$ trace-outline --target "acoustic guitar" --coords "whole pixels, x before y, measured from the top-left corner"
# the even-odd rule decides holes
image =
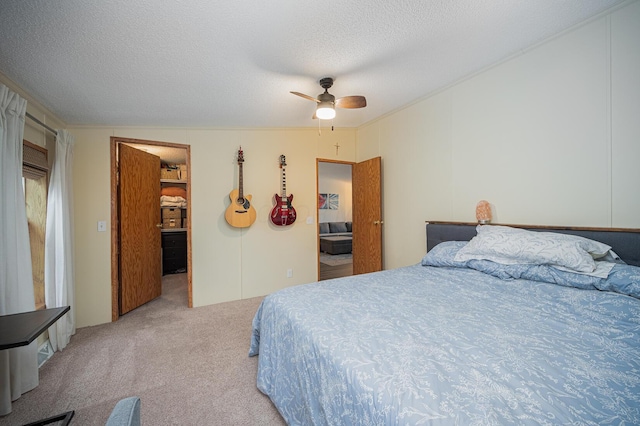
[[[233,227],[243,228],[251,226],[256,219],[256,212],[250,201],[251,201],[252,195],[244,195],[243,190],[243,166],[244,158],[242,148],[240,147],[237,158],[239,169],[239,182],[238,189],[232,190],[229,196],[231,202],[225,213],[225,219]]]
[[[285,169],[286,165],[286,160],[284,155],[280,155],[280,165],[282,176],[282,187],[280,195],[276,194],[273,196],[276,204],[271,211],[270,218],[273,224],[279,226],[287,226],[293,224],[296,219],[296,212],[292,205],[293,194],[287,196],[286,187],[286,173]]]

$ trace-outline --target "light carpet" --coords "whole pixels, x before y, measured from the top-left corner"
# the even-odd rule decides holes
[[[144,425],[286,425],[267,396],[263,395],[256,387],[257,357],[248,357],[252,320],[262,298],[255,298],[189,309],[187,305],[187,274],[176,274],[163,276],[163,296],[121,317],[117,322],[78,329],[65,349],[57,353],[40,368],[40,385],[13,402],[13,412],[0,418],[0,425],[20,425],[71,410],[76,410],[71,425],[104,425],[117,401],[125,397],[137,395],[141,398],[141,420]]]
[[[353,262],[351,253],[346,254],[332,255],[322,252],[320,254],[320,263],[331,266],[336,266],[348,264]]]

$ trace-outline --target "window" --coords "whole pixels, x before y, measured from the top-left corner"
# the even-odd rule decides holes
[[[45,236],[47,198],[48,173],[47,150],[37,145],[24,140],[23,145],[23,181],[32,260],[34,292],[36,309],[45,309],[44,270]]]

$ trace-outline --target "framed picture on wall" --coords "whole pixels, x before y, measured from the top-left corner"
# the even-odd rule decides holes
[[[328,194],[324,193],[319,193],[318,196],[318,209],[328,209]]]
[[[339,194],[328,194],[328,199],[326,203],[329,206],[327,208],[331,210],[337,210],[339,207]]]

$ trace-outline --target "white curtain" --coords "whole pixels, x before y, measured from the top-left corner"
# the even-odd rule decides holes
[[[25,115],[27,101],[0,83],[0,311],[0,315],[5,315],[35,310],[31,257],[28,228],[22,178],[23,150],[22,152]],[[37,344],[35,340],[30,345],[6,350],[0,350],[0,415],[5,415],[11,412],[11,402],[38,385]]]
[[[47,308],[70,306],[70,311],[49,328],[49,339],[54,351],[64,349],[75,331],[74,277],[73,260],[72,203],[72,166],[74,137],[65,130],[57,130],[55,158],[49,185],[45,242],[45,301]]]

